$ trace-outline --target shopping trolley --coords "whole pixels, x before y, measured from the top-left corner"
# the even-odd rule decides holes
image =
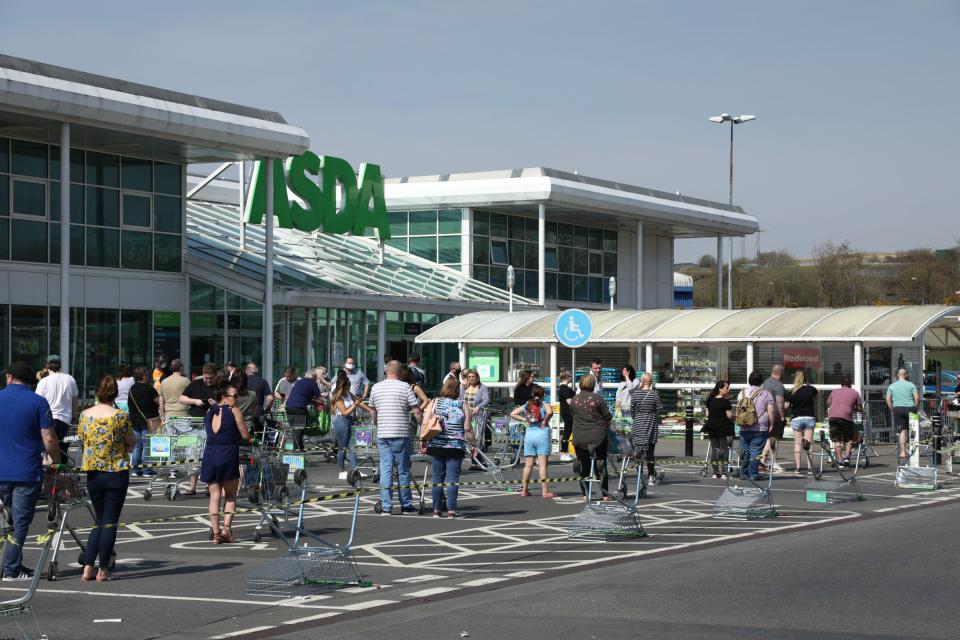
[[[855,456],[852,467],[844,467],[837,458],[832,443],[828,441],[825,433],[821,431],[819,442],[822,451],[817,454],[812,454],[807,450],[808,462],[812,462],[812,456],[817,455],[820,459],[819,467],[810,466],[814,471],[814,479],[805,486],[807,502],[830,504],[853,501],[863,501],[864,497],[860,489],[857,478],[864,452],[864,442],[861,440],[854,449]],[[826,458],[837,471],[838,478],[823,478],[823,462]]]
[[[358,486],[364,477],[371,477],[374,483],[379,482],[379,449],[377,445],[376,427],[371,421],[370,422],[356,423],[352,426],[350,446],[351,452],[356,456],[356,465],[349,476],[350,485]]]
[[[344,545],[332,543],[304,528],[304,508],[306,501],[306,487],[301,491],[301,498],[295,525],[295,535],[287,554],[251,571],[246,577],[245,586],[247,595],[281,598],[300,597],[342,586],[373,586],[364,581],[351,550],[355,536],[360,494],[359,487],[355,494],[348,540]],[[303,544],[307,539],[313,544]]]
[[[734,460],[739,470],[743,455],[750,455],[741,449],[735,459],[732,455],[728,463],[724,489],[714,506],[713,517],[720,519],[752,520],[773,518],[778,516],[774,502],[772,488],[774,472],[767,472],[767,479],[765,486],[749,478],[749,474],[740,474],[739,480],[746,481],[746,485],[733,484],[733,474]]]
[[[55,581],[59,577],[58,556],[63,547],[62,543],[65,533],[71,537],[79,549],[78,564],[84,566],[86,549],[76,530],[70,523],[70,514],[77,509],[85,508],[94,522],[96,522],[96,516],[88,496],[86,472],[77,470],[67,470],[56,473],[48,474],[43,478],[42,495],[48,502],[47,516],[48,528],[55,530],[52,543],[52,552],[46,574],[47,581]],[[105,568],[111,571],[116,567],[116,551],[114,550]]]
[[[51,546],[52,536],[47,536],[42,544],[36,564],[36,570],[25,591],[8,600],[0,601],[0,621],[8,619],[12,620],[17,629],[19,637],[25,640],[46,640],[46,636],[41,632],[34,609],[30,603],[36,593]],[[11,540],[13,531],[12,514],[6,506],[0,506],[0,558],[5,557],[7,544],[14,544]],[[36,636],[31,632],[36,629]]]
[[[617,497],[601,490],[604,501],[593,502],[593,486],[603,480],[595,478],[597,461],[595,447],[590,447],[591,464],[590,472],[584,482],[587,486],[587,502],[582,511],[569,522],[567,529],[568,539],[596,542],[603,542],[644,537],[648,535],[641,524],[635,505],[631,505]]]
[[[144,461],[144,466],[156,469],[156,475],[150,477],[150,481],[143,494],[144,499],[149,501],[158,492],[158,488],[162,487],[162,493],[168,500],[173,501],[180,495],[179,484],[181,479],[193,476],[199,473],[201,458],[206,442],[206,436],[203,424],[204,418],[192,417],[188,418],[171,418],[162,427],[160,432],[146,437]]]
[[[504,416],[494,416],[490,421],[491,444],[488,449],[487,454],[493,463],[502,469],[517,466],[523,457],[523,450],[525,426],[525,422],[512,420],[509,415]]]

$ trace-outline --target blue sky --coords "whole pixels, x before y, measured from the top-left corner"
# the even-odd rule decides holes
[[[761,220],[763,249],[784,249],[803,257],[826,239],[873,251],[951,246],[957,242],[960,83],[957,74],[960,51],[960,2],[931,0],[672,2],[281,2],[42,2],[0,2],[0,52],[278,111],[310,133],[315,151],[381,164],[386,175],[412,175],[541,165],[724,201],[727,197],[727,130],[705,119],[720,112],[757,114],[758,119],[737,129],[735,200]],[[691,259],[715,248],[715,241],[678,242],[678,259]]]

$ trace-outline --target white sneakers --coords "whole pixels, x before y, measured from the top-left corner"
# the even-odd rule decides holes
[[[344,471],[340,472],[339,471],[338,478],[341,480],[347,480],[348,478],[348,472]]]
[[[572,462],[574,458],[570,454],[566,453],[561,453],[560,456],[560,461],[563,462]]]

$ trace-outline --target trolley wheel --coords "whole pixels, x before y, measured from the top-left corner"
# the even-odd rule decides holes
[[[665,479],[665,472],[662,471],[658,473],[656,477],[657,477],[658,483],[662,483]]]
[[[112,572],[115,568],[116,564],[116,559],[117,557],[115,552],[113,552],[110,557],[107,564],[107,569]]]
[[[293,478],[294,483],[298,486],[302,486],[305,482],[307,477],[305,470],[299,469],[294,471]]]
[[[362,479],[362,475],[359,470],[353,470],[348,477],[348,481],[350,485],[356,488],[361,486]]]
[[[626,500],[628,496],[628,492],[626,487],[625,486],[621,486],[619,490],[619,495],[620,499],[625,501]]]
[[[214,539],[214,532],[212,528],[211,527],[208,531],[208,540],[211,541]]]
[[[48,504],[48,508],[47,517],[48,523],[53,523],[58,520],[59,512],[59,508],[56,499],[52,498]]]
[[[46,577],[48,581],[55,581],[58,576],[58,564],[55,560],[49,564]]]
[[[85,554],[83,550],[81,550],[78,556],[78,560],[77,562],[82,568],[85,564]]]
[[[707,476],[707,471],[706,467],[702,467],[700,471],[700,474],[699,474],[701,478],[706,478]]]
[[[254,505],[258,505],[260,502],[260,496],[259,487],[252,487],[249,491],[249,502]]]
[[[143,497],[145,501],[150,501],[152,498],[152,490],[148,488],[144,492]]]
[[[374,505],[374,512],[378,514],[382,513],[382,501],[378,499]]]
[[[260,531],[256,529],[253,534],[253,542],[256,543],[260,543],[262,540],[262,535]]]
[[[285,485],[281,485],[277,487],[276,486],[273,497],[275,502],[279,504],[284,504],[288,501],[289,495],[288,489]]]

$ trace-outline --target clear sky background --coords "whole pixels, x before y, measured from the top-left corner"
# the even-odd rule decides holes
[[[438,1],[399,2],[77,2],[0,0],[0,52],[277,111],[310,133],[313,150],[359,161],[379,162],[387,176],[545,166],[723,201],[727,199],[727,129],[706,120],[722,112],[758,115],[758,120],[737,127],[734,200],[761,221],[763,249],[784,249],[801,258],[827,239],[871,251],[956,245],[960,203],[960,0],[876,0],[692,2]],[[678,241],[678,262],[715,250],[715,241]]]

